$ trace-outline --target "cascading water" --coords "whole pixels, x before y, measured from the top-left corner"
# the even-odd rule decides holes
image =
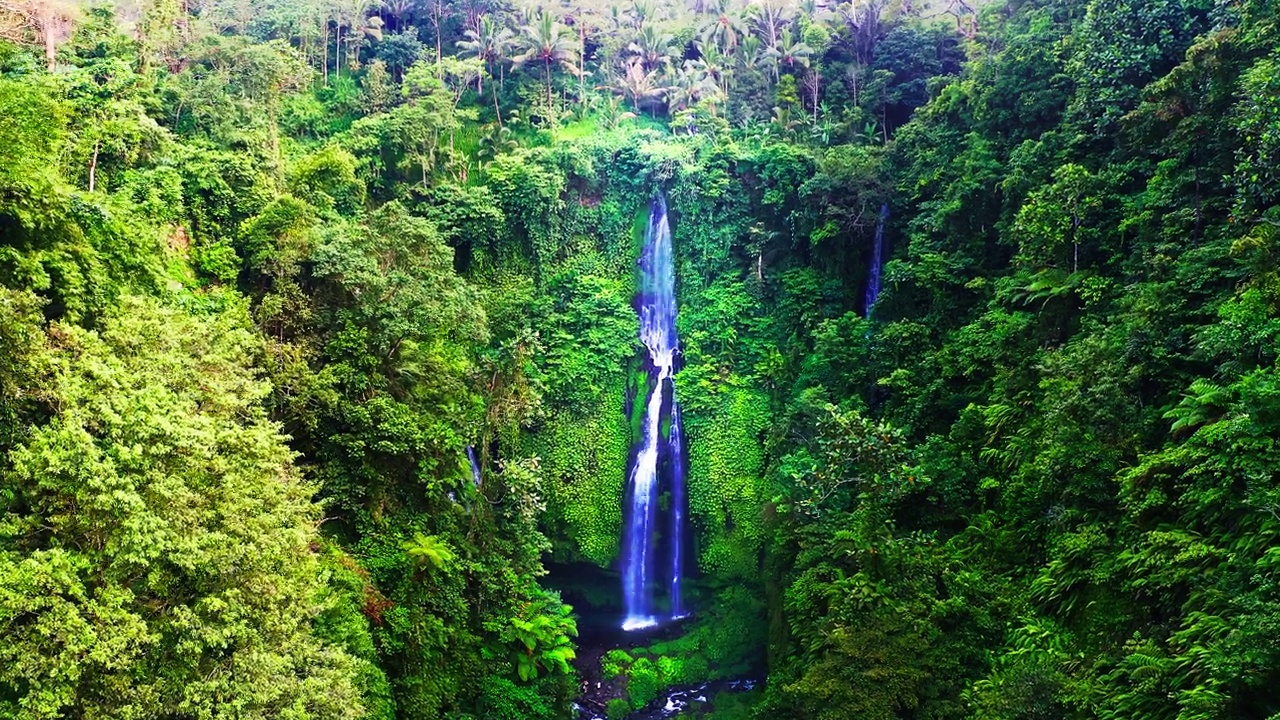
[[[682,422],[673,384],[677,349],[675,287],[671,234],[665,201],[660,195],[653,200],[641,258],[641,285],[638,301],[640,337],[648,352],[648,364],[653,382],[643,410],[641,443],[628,477],[626,512],[623,541],[623,590],[626,615],[622,627],[627,631],[656,626],[660,620],[655,600],[659,547],[658,498],[663,470],[668,477],[671,503],[667,536],[669,551],[664,574],[669,582],[669,618],[684,616],[681,592],[686,493]],[[662,434],[664,417],[669,421],[666,436]]]
[[[671,534],[670,553],[671,573],[669,590],[671,615],[674,620],[687,616],[683,605],[681,585],[683,574],[683,561],[685,509],[687,503],[685,483],[686,475],[686,466],[684,454],[682,420],[679,406],[675,398],[673,381],[672,392],[671,425],[669,435],[669,442],[671,453]]]
[[[474,448],[474,446],[467,445],[466,452],[469,461],[474,485],[478,489],[481,485],[482,481],[481,472]]]
[[[885,226],[889,216],[889,207],[887,203],[883,203],[881,207],[874,239],[873,253],[864,300],[864,316],[870,318],[872,307],[880,292],[882,267],[883,263],[884,237]]]

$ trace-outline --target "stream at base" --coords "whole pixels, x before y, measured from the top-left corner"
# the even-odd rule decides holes
[[[745,693],[759,687],[759,681],[750,679],[734,679],[707,682],[697,685],[674,686],[666,689],[652,702],[644,708],[626,716],[626,720],[665,720],[677,717],[686,712],[702,713],[712,709],[712,704],[716,696],[722,693]],[[578,720],[608,720],[604,710],[575,702],[574,706]]]

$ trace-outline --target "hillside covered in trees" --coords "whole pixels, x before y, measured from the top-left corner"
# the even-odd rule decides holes
[[[560,720],[662,717],[668,688],[712,686],[681,716],[731,720],[1264,720],[1280,718],[1280,10],[1278,0],[384,0],[0,0],[0,718],[19,720]],[[681,479],[654,484],[651,509],[674,524],[636,536],[673,555],[672,623],[622,632],[639,464],[660,434],[652,471]],[[661,367],[647,330],[661,252],[678,304]]]

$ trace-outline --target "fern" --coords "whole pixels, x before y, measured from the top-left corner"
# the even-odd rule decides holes
[[[1202,378],[1193,381],[1189,389],[1177,406],[1163,414],[1163,418],[1175,420],[1170,430],[1175,434],[1184,433],[1204,425],[1211,424],[1222,418],[1232,399],[1232,391]]]
[[[446,569],[455,561],[456,556],[452,549],[446,543],[435,536],[416,533],[412,539],[401,544],[405,554],[420,567],[441,570]]]

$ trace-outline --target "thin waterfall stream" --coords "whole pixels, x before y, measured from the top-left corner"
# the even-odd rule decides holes
[[[475,451],[474,446],[469,445],[465,448],[471,470],[474,487],[480,488],[482,483],[482,477],[480,468]]]
[[[686,464],[682,423],[674,385],[678,349],[673,248],[665,201],[661,195],[653,199],[639,264],[641,281],[637,299],[641,340],[647,351],[646,368],[652,377],[642,416],[640,445],[627,478],[624,529],[622,541],[622,573],[625,614],[622,630],[636,630],[658,626],[663,620],[678,619],[685,615],[682,593],[684,536],[686,517]],[[666,517],[659,518],[659,498],[664,482],[670,494]],[[657,588],[665,580],[668,596],[665,611],[658,609]],[[661,556],[665,537],[666,554]]]
[[[883,262],[885,226],[889,217],[889,203],[882,203],[874,237],[873,253],[868,275],[868,280],[864,300],[864,317],[870,318],[872,308],[880,292]]]

